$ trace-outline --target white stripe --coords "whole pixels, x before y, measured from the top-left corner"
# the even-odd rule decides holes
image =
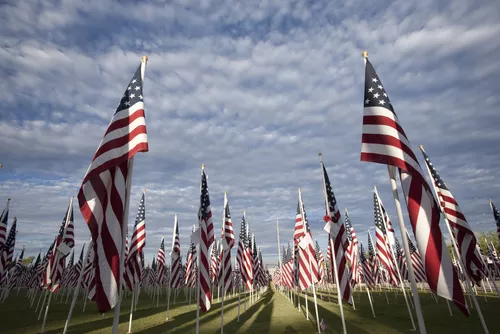
[[[390,157],[399,158],[397,159],[403,160],[412,167],[423,176],[421,169],[417,162],[410,156],[405,152],[398,148],[394,146],[381,144],[376,144],[362,143],[362,147],[361,152],[363,153],[367,153],[383,155]]]
[[[410,148],[411,148],[411,146],[407,138],[401,133],[396,129],[394,127],[382,124],[363,124],[362,133],[364,134],[368,134],[383,135],[390,136],[400,141],[404,144]]]

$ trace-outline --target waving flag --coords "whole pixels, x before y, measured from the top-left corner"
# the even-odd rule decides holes
[[[114,307],[118,300],[121,281],[120,272],[120,255],[123,241],[124,217],[129,214],[125,210],[131,184],[127,184],[132,172],[130,163],[137,152],[148,152],[148,147],[142,90],[143,84],[141,73],[143,68],[141,64],[135,73],[127,88],[84,177],[78,195],[79,204],[82,215],[89,228],[94,241],[95,287],[95,301],[100,312],[105,312]]]
[[[223,291],[226,292],[231,288],[232,279],[231,278],[232,271],[231,262],[231,249],[233,248],[235,241],[229,206],[226,192],[224,195],[224,214],[222,230],[221,241],[221,260],[219,284],[223,287]]]
[[[174,224],[173,238],[171,254],[171,267],[170,288],[176,289],[181,287],[181,271],[182,265],[180,249],[180,242],[179,235],[178,220],[177,215],[175,215]]]
[[[347,207],[345,210],[344,224],[345,223],[346,232],[349,243],[346,253],[348,260],[350,265],[351,279],[352,284],[360,283],[360,276],[358,264],[358,242],[356,234],[352,226],[348,212]]]
[[[3,249],[0,253],[0,281],[1,283],[7,274],[7,269],[13,258],[15,246],[17,230],[17,218],[15,218],[12,224],[7,238]]]
[[[426,181],[421,168],[385,90],[371,63],[366,58],[365,76],[364,109],[362,137],[361,161],[371,162],[384,164],[398,168],[410,219],[420,253],[423,259],[428,283],[431,290],[442,297],[453,301],[466,316],[470,314],[465,304],[464,297],[457,274],[453,268],[450,257],[439,226],[440,214],[439,206],[435,201],[430,188]]]
[[[363,278],[364,282],[367,286],[370,289],[374,289],[376,283],[372,268],[373,268],[369,261],[366,258],[363,247],[363,245],[360,241],[359,257],[360,256],[361,267],[363,272]]]
[[[203,312],[207,312],[211,306],[210,275],[209,257],[210,259],[209,249],[214,241],[214,232],[208,188],[204,165],[203,165],[201,174],[201,184],[200,205],[198,213],[198,217],[200,229],[200,235],[201,239],[199,248],[200,252],[200,262],[199,275],[200,291],[199,302],[200,308]]]
[[[470,226],[462,212],[457,202],[427,155],[422,146],[419,146],[424,157],[427,169],[433,180],[433,185],[437,195],[438,195],[444,216],[450,227],[457,245],[458,250],[467,274],[474,283],[478,286],[485,275],[485,270],[484,265],[476,248],[477,240]]]
[[[496,221],[498,239],[500,244],[500,212],[496,207],[490,199],[489,203],[494,217],[495,223]]]

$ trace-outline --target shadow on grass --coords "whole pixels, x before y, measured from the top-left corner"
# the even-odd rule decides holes
[[[229,333],[234,333],[247,321],[253,316],[256,311],[260,309],[260,310],[256,318],[251,325],[255,324],[256,328],[258,325],[258,333],[267,333],[270,329],[273,306],[272,300],[274,293],[269,289],[264,295],[257,303],[248,308],[246,312],[240,314],[240,319],[239,323],[237,317],[229,323],[225,324],[224,329]],[[216,333],[220,333],[217,330]]]

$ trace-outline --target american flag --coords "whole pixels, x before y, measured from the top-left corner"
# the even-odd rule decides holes
[[[223,286],[223,291],[226,292],[230,290],[232,281],[231,278],[232,271],[231,264],[231,249],[233,248],[235,241],[230,211],[226,192],[224,195],[224,214],[222,230],[221,239],[221,268],[220,273],[219,284]]]
[[[84,256],[85,244],[83,244],[78,262],[73,266],[69,275],[68,281],[68,285],[72,287],[76,287],[80,274],[80,273],[83,267]]]
[[[312,285],[312,280],[310,267],[309,260],[309,255],[308,248],[307,246],[303,248],[298,247],[297,269],[298,286],[301,292],[306,289]],[[299,200],[297,206],[297,211],[293,239],[296,246],[299,244],[306,235],[304,225],[304,223],[301,211],[300,192],[299,194]]]
[[[374,213],[376,232],[376,239],[377,255],[378,261],[387,271],[388,275],[389,283],[396,287],[398,286],[397,275],[392,256],[389,248],[381,207],[376,193],[374,193]]]
[[[201,177],[200,208],[199,206],[198,216],[199,226],[201,240],[199,244],[199,255],[200,259],[199,278],[198,278],[200,286],[199,305],[202,312],[206,312],[210,309],[211,305],[210,276],[210,271],[209,260],[210,256],[209,251],[210,247],[214,241],[214,230],[207,181],[204,166],[202,166]]]
[[[253,275],[252,270],[252,265],[250,253],[248,247],[247,227],[244,214],[242,217],[239,238],[236,261],[240,269],[240,274],[243,282],[249,291],[251,288]]]
[[[349,243],[346,253],[350,266],[351,278],[351,282],[353,285],[360,282],[360,274],[358,264],[358,242],[356,234],[352,225],[350,219],[347,208],[346,207],[345,212],[344,220],[346,232]]]
[[[419,282],[426,282],[426,280],[425,269],[421,258],[416,248],[411,240],[409,235],[407,231],[406,232],[405,230],[407,239],[409,246],[411,260],[414,273],[416,281]]]
[[[171,269],[170,284],[170,288],[177,289],[181,287],[181,274],[182,262],[181,255],[179,234],[178,219],[177,215],[175,215],[174,222],[173,240],[171,254]]]
[[[398,266],[401,276],[403,280],[408,280],[408,269],[406,265],[406,259],[404,251],[400,244],[398,239],[396,238],[395,237],[396,254]]]
[[[364,282],[370,290],[375,288],[376,281],[374,276],[371,263],[366,258],[365,252],[364,251],[363,244],[360,242],[359,254],[360,258],[361,266],[363,273],[363,278]]]
[[[325,166],[321,160],[321,164],[323,175],[323,182],[325,198],[326,212],[327,213],[324,219],[329,225],[329,243],[333,244],[332,251],[336,261],[336,265],[337,277],[342,299],[349,303],[350,302],[351,292],[349,281],[349,275],[346,264],[346,258],[345,254],[348,244],[347,236],[344,225],[340,222],[340,214],[330,181]]]
[[[84,177],[78,196],[81,213],[90,230],[94,243],[95,282],[96,286],[95,299],[98,309],[102,313],[107,311],[114,307],[118,300],[121,281],[120,272],[120,262],[124,260],[120,256],[122,245],[125,241],[123,237],[124,221],[126,215],[125,208],[128,200],[131,184],[127,184],[131,177],[133,156],[138,152],[148,152],[148,146],[142,90],[143,82],[141,73],[143,68],[144,61],[136,71],[125,92]]]
[[[14,251],[17,231],[17,218],[15,217],[12,224],[7,238],[4,247],[0,253],[0,283],[4,279],[7,274],[8,265],[9,265],[13,258]]]
[[[218,280],[219,264],[220,254],[218,245],[218,241],[215,239],[212,249],[211,256],[211,270],[210,268],[211,274],[211,279],[214,284],[217,284]]]
[[[157,283],[161,285],[164,281],[166,268],[165,255],[164,239],[162,237],[160,246],[158,251],[156,265],[157,263],[157,268],[156,270],[157,276],[156,275]]]
[[[489,202],[494,217],[495,223],[496,221],[498,239],[500,244],[500,212],[493,203],[491,199]]]
[[[74,230],[73,199],[71,199],[67,210],[64,217],[58,234],[56,238],[54,251],[51,256],[47,265],[46,278],[44,282],[44,287],[54,293],[57,292],[60,287],[61,281],[63,274],[63,270],[65,266],[65,259],[67,255],[60,251],[60,247],[64,247],[64,245],[71,249],[74,245]]]
[[[380,269],[377,256],[376,257],[375,250],[373,244],[372,238],[370,233],[368,231],[368,248],[369,260],[372,270],[373,277],[376,285],[380,282]]]
[[[439,226],[440,214],[439,206],[435,201],[430,188],[425,179],[423,172],[413,151],[386,92],[371,63],[366,59],[365,75],[364,110],[362,137],[361,161],[380,163],[398,168],[412,226],[420,253],[423,258],[429,286],[432,291],[445,298],[453,301],[465,315],[469,315],[457,274],[453,269],[450,257]]]
[[[126,266],[127,275],[130,280],[132,285],[140,282],[142,278],[141,276],[143,268],[143,263],[142,258],[143,254],[143,250],[146,244],[146,233],[145,210],[145,193],[143,192],[140,202],[134,225],[130,243]]]
[[[7,201],[6,207],[5,208],[2,212],[0,216],[0,253],[4,247],[6,241],[7,233],[8,217],[9,211],[9,207],[10,197]]]
[[[485,269],[479,254],[476,249],[477,240],[470,226],[462,212],[457,202],[427,155],[422,146],[419,146],[424,157],[427,169],[433,180],[433,185],[437,195],[445,218],[449,224],[455,239],[459,253],[465,268],[467,274],[475,284],[479,285],[485,274]]]
[[[186,262],[186,268],[185,285],[188,287],[195,287],[196,285],[196,272],[195,268],[197,260],[196,257],[196,249],[192,241],[190,244],[188,251]],[[192,229],[193,233],[195,229],[193,225],[193,231]]]
[[[319,244],[316,240],[315,251],[318,264],[319,283],[324,284],[326,283],[326,279],[325,270],[324,265],[325,267],[325,260],[320,248]]]

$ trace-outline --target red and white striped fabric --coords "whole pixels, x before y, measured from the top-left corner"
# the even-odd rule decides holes
[[[156,260],[157,265],[157,269],[156,282],[160,285],[162,285],[164,281],[165,277],[166,270],[165,251],[164,244],[164,240],[162,237],[161,242],[157,256],[157,262]]]
[[[376,193],[374,193],[374,216],[376,231],[376,251],[378,262],[387,270],[387,275],[388,283],[396,287],[398,286],[397,274],[395,265],[394,260],[390,251],[388,243],[386,231],[381,208],[378,197]]]
[[[209,251],[210,247],[214,241],[214,230],[207,181],[204,166],[202,166],[201,177],[201,184],[200,205],[198,215],[200,234],[201,239],[199,249],[200,264],[199,273],[200,294],[199,299],[199,305],[202,312],[206,312],[210,309],[211,305],[210,274],[210,267],[209,260],[210,256]]]
[[[211,256],[211,262],[210,266],[211,278],[212,283],[217,284],[218,282],[219,262],[220,258],[220,254],[218,245],[218,241],[215,239],[212,249]]]
[[[383,86],[371,63],[366,58],[365,75],[365,89],[361,157],[362,161],[372,162],[384,164],[398,168],[411,223],[417,242],[418,247],[423,259],[428,283],[431,290],[442,297],[453,301],[465,315],[469,315],[457,274],[453,268],[450,257],[439,226],[440,214],[439,206],[435,201],[430,188],[426,181],[421,168]]]
[[[368,261],[369,261],[372,271],[373,276],[375,283],[375,284],[379,284],[381,280],[380,279],[380,268],[377,256],[376,255],[374,246],[372,238],[370,232],[368,232],[368,251],[369,257]]]
[[[175,214],[174,224],[173,237],[171,255],[171,268],[170,273],[171,271],[170,282],[170,288],[177,289],[181,287],[181,271],[182,265],[180,243],[179,235],[178,218]]]
[[[226,192],[224,195],[224,213],[222,230],[221,237],[220,263],[219,280],[219,284],[223,287],[223,291],[226,292],[230,290],[232,283],[231,249],[233,248],[235,241],[231,217],[227,196]]]
[[[138,284],[143,279],[141,277],[144,265],[142,260],[143,256],[143,250],[146,244],[145,198],[145,193],[143,192],[139,206],[131,238],[129,251],[126,264],[127,279],[131,281],[126,284],[130,284],[130,289],[132,289],[134,284]]]
[[[253,272],[251,255],[249,250],[248,243],[247,227],[244,214],[242,218],[239,237],[236,261],[240,270],[240,274],[243,283],[247,288],[250,292],[253,278]]]
[[[312,285],[311,270],[310,271],[308,248],[303,249],[300,247],[298,247],[298,265],[296,269],[297,270],[298,284],[300,291],[307,289],[308,287]],[[303,220],[300,207],[301,206],[300,199],[297,205],[297,211],[293,238],[295,245],[298,245],[305,236],[306,236],[304,226]]]
[[[13,222],[9,231],[9,233],[5,243],[4,248],[0,252],[0,283],[5,279],[7,274],[8,266],[12,260],[15,248],[16,237],[17,231],[17,218],[14,218]]]
[[[363,281],[367,286],[370,289],[374,289],[376,284],[376,282],[375,278],[373,274],[373,268],[370,262],[366,257],[364,251],[362,243],[360,241],[359,246],[359,256],[361,264],[361,266]]]
[[[395,251],[396,253],[398,267],[400,271],[401,277],[404,280],[409,280],[408,267],[407,268],[406,258],[404,250],[401,246],[397,238],[395,239],[396,249]]]
[[[327,228],[329,231],[329,241],[332,245],[332,251],[335,258],[338,283],[343,300],[351,304],[351,290],[349,282],[349,273],[346,264],[346,258],[345,253],[348,246],[347,233],[346,235],[345,227],[340,220],[341,216],[338,207],[326,169],[322,161],[321,164],[323,175],[323,184],[325,197],[326,213],[324,219],[327,224],[326,230]],[[333,256],[331,265],[333,277]]]
[[[316,240],[316,246],[315,250],[316,256],[318,263],[318,274],[319,279],[318,283],[323,284],[327,283],[325,272],[326,272],[324,267],[325,265],[325,260],[320,248],[319,244]]]
[[[486,270],[479,254],[476,249],[477,240],[470,226],[462,212],[457,202],[429,158],[422,146],[419,146],[423,155],[428,172],[433,181],[432,183],[439,200],[442,210],[454,236],[461,259],[468,277],[477,285],[480,285],[480,281],[484,278]]]
[[[137,152],[148,152],[148,145],[142,91],[143,82],[141,73],[143,67],[139,66],[128,86],[85,175],[78,196],[81,213],[90,230],[94,243],[95,283],[95,299],[98,309],[101,313],[109,310],[114,307],[118,300],[121,281],[120,272],[120,255],[123,241],[124,217],[129,213],[125,211],[127,196],[127,188],[130,189],[131,185],[126,183],[129,179],[130,163]]]
[[[351,283],[353,286],[357,283],[360,283],[360,275],[358,263],[358,252],[359,254],[357,236],[351,223],[347,208],[346,207],[345,212],[344,220],[346,231],[347,237],[349,242],[348,247],[346,252],[346,256],[348,260],[350,265]]]
[[[414,273],[416,281],[419,282],[426,282],[427,280],[423,263],[419,253],[418,252],[410,238],[410,237],[407,231],[405,231],[407,239],[409,246],[411,260]]]
[[[9,198],[7,201],[6,207],[5,208],[2,212],[0,216],[0,254],[5,246],[7,235],[8,216],[9,212],[9,203],[11,199]]]

